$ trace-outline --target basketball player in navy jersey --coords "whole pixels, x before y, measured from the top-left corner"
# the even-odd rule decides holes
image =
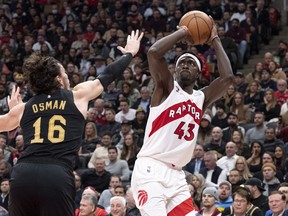
[[[124,54],[121,58],[108,66],[102,74],[98,76],[96,80],[84,82],[74,87],[72,92],[69,89],[69,81],[64,68],[57,60],[52,57],[48,57],[35,53],[25,60],[23,67],[23,71],[35,95],[26,103],[22,103],[16,98],[19,93],[18,89],[12,94],[10,105],[14,107],[10,110],[8,114],[0,116],[0,130],[9,131],[20,125],[23,130],[24,139],[27,146],[23,152],[21,157],[13,169],[11,176],[10,190],[9,213],[10,216],[49,216],[53,215],[70,216],[74,216],[74,197],[75,195],[73,169],[75,159],[81,143],[86,114],[87,114],[88,102],[101,94],[104,88],[108,86],[111,82],[120,77],[125,68],[129,65],[133,57],[138,52],[142,35],[138,30],[127,37],[127,44],[125,48],[119,47],[120,51]]]
[[[208,86],[200,90],[194,90],[193,87],[201,72],[202,65],[200,60],[193,54],[189,52],[184,53],[177,59],[174,77],[169,71],[164,56],[176,43],[190,36],[186,27],[181,27],[175,32],[161,39],[152,45],[148,52],[149,69],[155,84],[155,89],[151,101],[151,108],[145,132],[144,143],[139,153],[134,169],[132,177],[132,184],[133,194],[142,216],[164,216],[162,215],[174,216],[195,215],[194,209],[185,178],[185,173],[180,169],[189,162],[196,143],[199,126],[202,115],[206,108],[223,95],[227,88],[233,81],[233,75],[229,60],[221,44],[214,21],[212,19],[213,24],[213,28],[211,36],[208,42],[212,44],[216,52],[220,76],[216,79]]]

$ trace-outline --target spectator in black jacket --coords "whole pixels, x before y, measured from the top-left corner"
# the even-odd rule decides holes
[[[204,158],[205,168],[200,169],[200,171],[199,173],[203,175],[205,177],[206,181],[206,186],[211,186],[218,187],[218,186],[221,182],[226,180],[227,176],[226,175],[226,171],[217,166],[216,162],[217,160],[217,153],[214,151],[209,151],[204,154]]]
[[[84,188],[88,186],[92,186],[92,187],[96,188],[97,192],[100,193],[109,187],[110,178],[111,174],[107,171],[105,169],[105,163],[104,159],[100,158],[97,158],[94,164],[95,168],[92,168],[84,172],[81,176],[82,181]]]
[[[0,202],[0,206],[1,206],[7,210],[8,210],[8,204],[9,196],[10,186],[9,179],[3,179],[1,182],[1,188],[0,199],[1,197]]]
[[[255,178],[249,178],[245,183],[246,187],[248,187],[251,193],[252,198],[251,201],[252,204],[258,207],[262,210],[263,214],[265,214],[268,209],[269,211],[268,201],[268,197],[264,195],[263,194],[263,193],[265,190],[263,186],[263,184],[259,179]]]

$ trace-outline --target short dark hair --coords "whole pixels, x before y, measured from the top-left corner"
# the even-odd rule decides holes
[[[116,188],[123,188],[124,194],[126,193],[126,188],[122,185],[119,185],[115,186],[114,190],[115,192]]]
[[[111,175],[110,178],[110,182],[112,178],[118,178],[119,182],[121,182],[122,181],[120,176],[118,175]]]
[[[215,105],[216,108],[220,108],[224,110],[225,112],[225,106],[223,102],[217,102]]]
[[[232,22],[235,21],[238,23],[240,23],[239,19],[235,18],[234,19],[233,17]]]
[[[8,178],[4,178],[1,180],[1,184],[2,183],[6,181],[8,181],[10,184],[10,179]]]
[[[243,185],[240,185],[240,187],[238,187],[238,189],[234,192],[232,196],[234,202],[235,198],[236,197],[234,196],[239,195],[242,197],[246,198],[247,202],[250,203],[252,199],[252,196],[250,191],[249,188]]]
[[[112,134],[110,131],[104,131],[101,135],[101,137],[106,136],[110,136],[112,138],[113,135]]]
[[[116,146],[109,146],[108,148],[108,152],[110,150],[115,150],[117,154],[118,152],[118,150]]]
[[[272,74],[269,68],[263,68],[260,73],[261,76],[263,72],[267,72],[271,75]]]
[[[229,173],[233,172],[231,171],[237,171],[240,175],[240,171],[235,168],[234,168],[232,169],[231,169]]]
[[[228,118],[231,116],[233,116],[237,118],[238,120],[238,115],[237,114],[233,112],[229,112],[227,115],[227,119]]]
[[[119,100],[119,103],[124,102],[126,102],[129,106],[129,100],[127,98],[123,98]],[[130,84],[130,86],[131,86],[131,85]]]
[[[272,159],[274,163],[275,160],[275,154],[272,152],[268,151],[264,151],[263,155],[261,156],[263,157],[264,154],[268,154]]]

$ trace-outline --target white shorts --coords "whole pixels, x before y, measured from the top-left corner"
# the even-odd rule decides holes
[[[192,200],[185,177],[185,173],[181,170],[174,169],[163,163],[154,159],[145,157],[141,157],[136,160],[132,176],[131,185],[133,194],[136,204],[140,211],[142,216],[166,216],[164,215],[173,216],[194,216],[196,213],[195,209],[192,203]]]

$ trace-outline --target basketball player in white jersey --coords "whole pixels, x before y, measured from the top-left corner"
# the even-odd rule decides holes
[[[132,177],[132,187],[133,193],[137,206],[140,210],[142,216],[173,216],[196,215],[189,192],[184,172],[180,169],[189,162],[196,143],[199,126],[202,115],[206,107],[222,96],[233,80],[233,75],[229,60],[222,46],[217,33],[216,25],[214,24],[211,36],[207,43],[212,44],[215,49],[217,57],[220,76],[216,79],[207,87],[200,90],[193,90],[194,85],[201,72],[201,61],[193,54],[188,52],[181,55],[176,62],[176,67],[174,76],[169,72],[167,63],[164,58],[165,53],[171,49],[176,43],[184,39],[189,40],[189,34],[186,27],[180,27],[180,29],[156,42],[148,51],[149,70],[154,80],[155,88],[151,102],[151,108],[145,134],[144,143],[136,161]]]

